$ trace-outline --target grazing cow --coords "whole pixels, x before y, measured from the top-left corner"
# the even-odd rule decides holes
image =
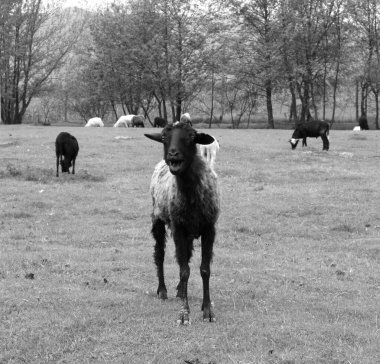
[[[154,120],[153,126],[156,127],[165,127],[167,124],[167,120],[163,118],[159,117],[155,117]]]
[[[204,321],[212,322],[216,320],[211,304],[209,288],[210,268],[213,252],[213,247],[216,231],[215,225],[219,214],[219,194],[217,184],[217,177],[208,164],[197,152],[196,144],[210,144],[215,140],[207,134],[199,133],[186,123],[180,123],[168,125],[160,133],[152,134],[144,134],[149,138],[163,144],[164,154],[164,159],[156,165],[152,178],[150,188],[153,202],[152,225],[152,234],[156,242],[154,256],[159,284],[157,290],[158,298],[167,299],[167,291],[164,278],[164,262],[166,239],[167,235],[165,225],[171,229],[176,251],[176,258],[180,268],[180,281],[177,287],[177,296],[183,300],[177,324],[187,325],[191,322],[189,316],[190,310],[188,300],[188,281],[190,274],[189,262],[192,256],[193,248],[193,240],[201,237],[201,245],[202,257],[200,271],[203,283],[203,299],[202,308]]]
[[[62,173],[70,173],[69,169],[72,165],[72,174],[75,174],[75,161],[79,150],[79,146],[76,138],[70,134],[66,132],[61,132],[57,137],[55,142],[56,154],[56,176],[59,177],[59,165],[61,163]]]
[[[358,121],[359,122],[360,130],[369,130],[367,118],[365,115],[361,115]]]
[[[296,127],[290,140],[289,141],[293,150],[296,148],[300,138],[302,141],[302,145],[307,147],[306,137],[312,137],[316,138],[321,137],[323,144],[323,150],[329,150],[329,137],[328,139],[329,131],[329,123],[322,121],[312,121],[301,124]]]

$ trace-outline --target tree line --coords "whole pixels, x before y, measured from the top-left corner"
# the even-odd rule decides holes
[[[268,128],[275,128],[274,105],[281,99],[288,109],[286,117],[290,123],[295,124],[312,119],[336,120],[336,112],[350,93],[354,95],[355,120],[361,115],[374,115],[375,125],[379,130],[380,55],[379,50],[380,35],[378,27],[380,16],[378,0],[175,0],[130,0],[112,3],[95,11],[79,9],[62,9],[59,5],[35,0],[2,0],[0,7],[0,81],[1,121],[6,124],[21,123],[33,100],[38,100],[38,109],[45,121],[54,110],[66,122],[74,115],[85,120],[93,116],[118,118],[121,114],[144,114],[150,122],[153,115],[163,117],[170,121],[178,120],[180,115],[188,110],[203,116],[209,125],[229,119],[233,128],[238,128],[243,120],[249,124],[259,109],[264,111]]]

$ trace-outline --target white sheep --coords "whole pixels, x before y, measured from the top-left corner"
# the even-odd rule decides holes
[[[93,117],[95,118],[90,118],[87,122],[85,126],[86,127],[104,127],[104,124],[100,117]]]
[[[116,123],[112,126],[116,128],[117,127],[125,127],[125,129],[128,125],[127,126],[127,121],[131,119],[129,116],[130,115],[122,115],[116,122]]]
[[[215,141],[210,144],[206,145],[199,145],[199,148],[200,154],[209,164],[212,169],[214,169],[215,162],[216,158],[216,155],[220,148],[219,144],[216,138],[214,137],[213,136],[214,140]]]
[[[192,123],[191,118],[189,113],[186,113],[182,114],[180,118],[180,122],[188,123],[191,127],[192,125]]]

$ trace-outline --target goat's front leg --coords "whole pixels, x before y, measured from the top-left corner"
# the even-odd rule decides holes
[[[154,260],[156,265],[159,284],[158,285],[157,294],[160,299],[167,299],[167,291],[164,278],[164,259],[165,255],[166,235],[165,223],[161,220],[153,217],[152,230],[152,234],[156,242],[155,246],[154,255]]]
[[[213,246],[215,238],[215,226],[211,226],[206,228],[201,238],[202,252],[202,258],[201,262],[200,271],[203,283],[203,301],[202,305],[203,315],[203,320],[209,322],[214,322],[216,321],[214,312],[213,311],[211,305],[210,293],[209,288],[210,268],[210,264],[212,260],[213,250]]]
[[[175,243],[176,249],[176,256],[180,269],[180,281],[177,287],[177,297],[181,298],[182,302],[181,307],[177,321],[178,324],[189,325],[190,323],[190,310],[188,300],[188,282],[190,274],[190,270],[189,263],[192,255],[193,243],[193,239],[188,237],[182,229],[175,229],[173,233],[173,238]]]

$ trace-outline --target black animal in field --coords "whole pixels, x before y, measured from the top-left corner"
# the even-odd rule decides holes
[[[72,167],[72,174],[75,174],[75,163],[77,155],[78,155],[79,147],[77,140],[74,136],[66,132],[62,132],[58,134],[55,142],[56,156],[56,176],[59,177],[59,164],[61,165],[62,173],[70,173],[69,167]]]
[[[132,127],[145,127],[144,122],[144,116],[140,115],[136,115],[132,117]]]
[[[329,150],[329,137],[328,139],[329,131],[329,123],[322,121],[311,121],[298,125],[295,129],[290,140],[289,141],[293,150],[296,148],[300,138],[302,141],[302,146],[307,146],[306,137],[312,137],[316,138],[321,137],[323,144],[323,150]]]
[[[161,117],[155,117],[154,119],[153,126],[156,127],[162,127],[162,128],[166,126],[167,124],[167,120]]]
[[[200,272],[203,283],[203,299],[202,308],[204,321],[215,322],[215,315],[211,304],[209,286],[210,268],[216,231],[215,225],[219,214],[219,196],[217,184],[217,177],[208,164],[197,151],[197,144],[211,144],[215,138],[203,133],[199,133],[186,123],[179,122],[167,126],[159,133],[145,135],[152,140],[163,143],[164,159],[156,165],[152,178],[150,188],[153,201],[152,226],[152,234],[155,240],[154,260],[157,268],[158,284],[157,294],[160,299],[167,299],[167,290],[164,277],[164,266],[165,248],[167,235],[165,226],[170,227],[175,245],[176,257],[180,270],[180,279],[177,289],[177,297],[181,298],[182,304],[177,323],[186,325],[190,323],[190,310],[188,300],[188,282],[190,274],[189,262],[192,256],[194,239],[201,238],[201,259]]]
[[[360,129],[363,130],[369,130],[368,121],[366,116],[365,115],[361,115],[358,121],[359,123]]]

